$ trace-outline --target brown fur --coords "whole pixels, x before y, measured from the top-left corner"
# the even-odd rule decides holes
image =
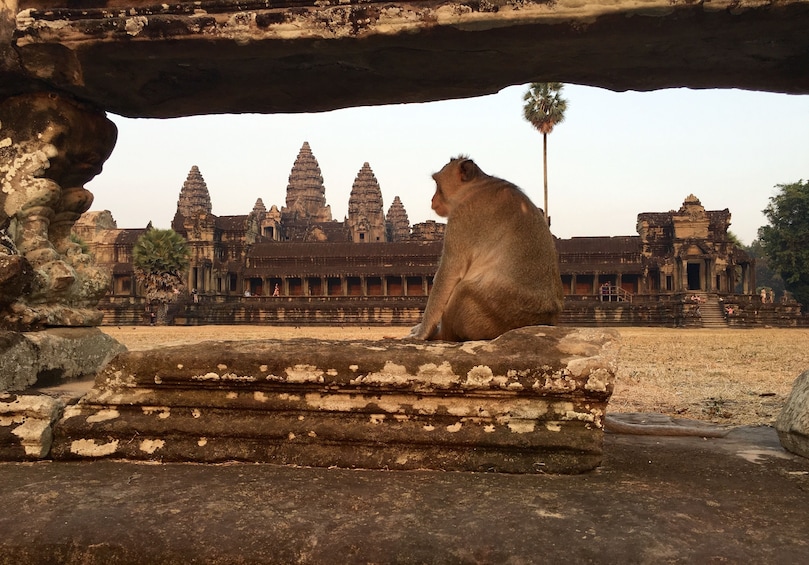
[[[492,339],[509,330],[530,325],[554,325],[562,308],[562,290],[554,242],[543,214],[519,188],[507,181],[487,175],[470,159],[459,157],[453,159],[433,176],[436,183],[436,192],[432,199],[432,208],[438,215],[448,217],[443,252],[421,323],[413,328],[409,337],[419,339],[457,341]]]

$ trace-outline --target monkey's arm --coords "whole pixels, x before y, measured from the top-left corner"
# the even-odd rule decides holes
[[[463,277],[466,270],[464,266],[466,262],[460,249],[456,245],[448,227],[445,237],[444,247],[439,265],[433,283],[421,323],[414,327],[408,337],[423,340],[430,339],[436,332],[447,305],[456,287]]]
[[[433,286],[431,290],[421,323],[413,327],[408,337],[423,340],[428,340],[436,334],[444,312],[454,289],[461,279],[457,277],[441,276],[443,272],[439,269],[435,276]]]

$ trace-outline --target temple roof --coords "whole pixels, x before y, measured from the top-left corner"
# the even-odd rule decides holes
[[[247,255],[247,267],[243,272],[247,276],[255,274],[266,276],[269,267],[286,276],[319,276],[402,275],[429,276],[435,273],[443,244],[438,242],[369,243],[360,245],[352,243],[296,243],[258,243],[251,248]]]
[[[582,253],[593,254],[630,254],[635,253],[639,254],[641,250],[641,240],[639,236],[596,236],[592,237],[575,237],[568,239],[556,239],[556,243],[557,251],[561,254],[578,254]]]
[[[440,255],[444,242],[409,242],[387,243],[371,243],[359,245],[350,242],[340,243],[274,242],[262,242],[253,245],[247,255],[248,258],[301,258],[308,260],[315,256],[319,257],[340,258],[370,257],[382,260],[398,260],[403,257],[415,257]]]
[[[245,231],[247,224],[248,215],[235,215],[231,216],[220,216],[216,217],[216,223],[215,221],[216,228],[226,231]]]
[[[117,230],[116,240],[115,243],[118,244],[125,244],[134,245],[137,239],[147,232],[146,228],[139,228],[137,229],[125,229]]]

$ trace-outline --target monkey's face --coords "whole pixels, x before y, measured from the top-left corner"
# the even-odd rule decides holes
[[[452,159],[438,172],[432,175],[436,185],[436,190],[432,200],[431,207],[439,217],[449,217],[453,210],[462,199],[467,183],[485,175],[471,159],[461,156]]]
[[[431,202],[431,207],[436,214],[440,217],[448,217],[452,208],[451,202],[452,196],[456,189],[456,185],[458,181],[457,164],[457,160],[453,159],[438,172],[432,175],[432,177],[436,184],[436,189]]]
[[[431,207],[436,214],[440,217],[448,217],[450,212],[449,207],[441,189],[437,183],[436,189],[431,202]]]

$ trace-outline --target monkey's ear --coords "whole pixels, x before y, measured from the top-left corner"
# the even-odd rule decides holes
[[[470,181],[476,177],[478,169],[475,163],[470,159],[463,159],[459,165],[459,169],[460,177],[462,182],[466,182]]]

